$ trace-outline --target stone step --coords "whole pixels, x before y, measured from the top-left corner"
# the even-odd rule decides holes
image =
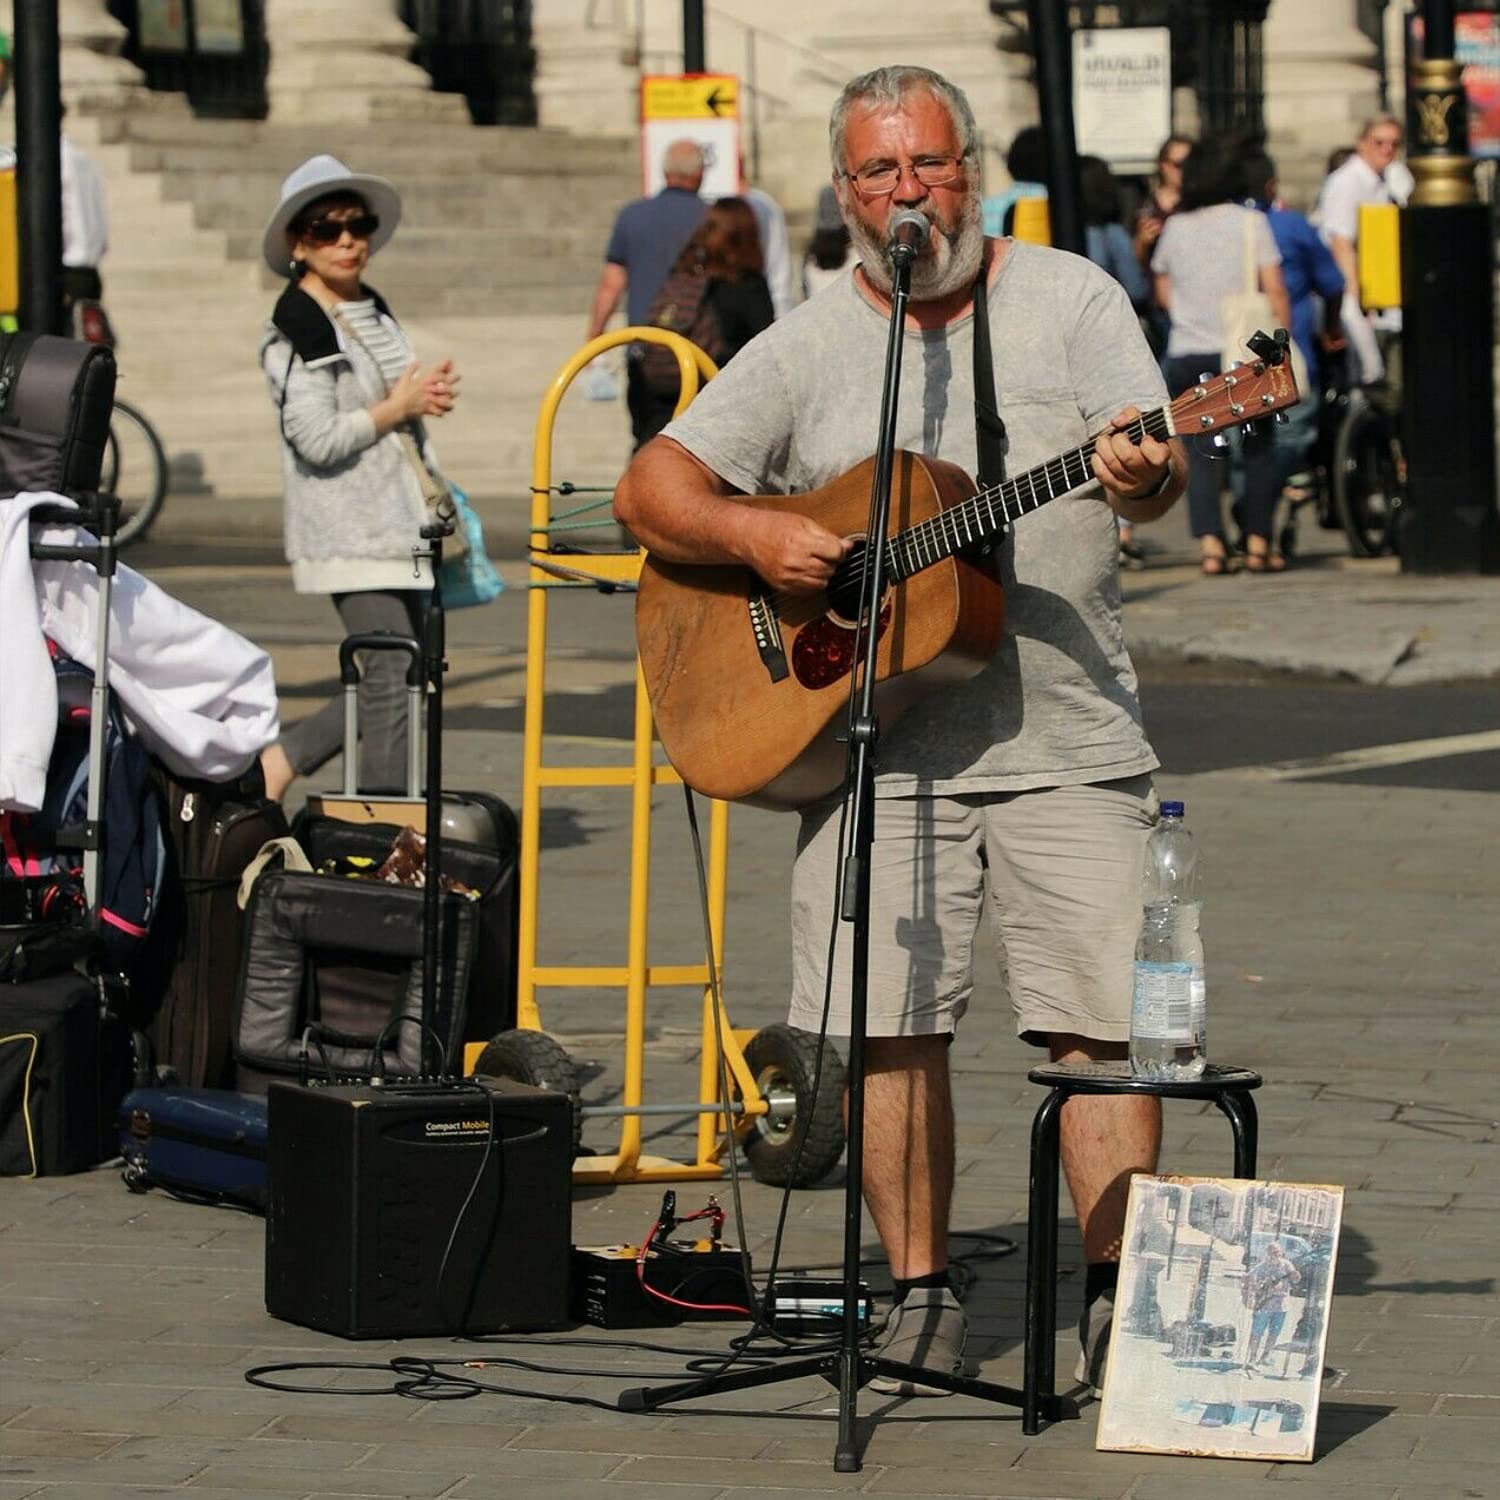
[[[554,283],[522,280],[513,286],[493,285],[494,266],[486,268],[485,279],[470,285],[432,286],[430,277],[385,276],[382,263],[382,275],[371,278],[380,291],[388,296],[404,323],[410,315],[437,316],[506,317],[519,314],[574,314],[580,330],[586,319],[595,276],[591,275],[586,283],[576,274]],[[128,337],[128,324],[133,321],[145,336],[158,336],[171,287],[134,271],[121,276],[118,288],[112,275],[106,281],[106,306],[121,325],[122,337]],[[218,291],[226,295],[243,289],[243,283],[230,283],[232,274],[256,278],[249,284],[255,295],[248,305],[253,311],[241,326],[258,328],[269,315],[279,281],[272,285],[270,271],[241,261],[235,270],[221,267]],[[210,309],[205,315],[216,320],[226,317],[225,298],[210,299],[206,292],[200,304]],[[194,326],[180,308],[172,308],[170,318],[186,327]]]
[[[508,166],[538,157],[551,157],[555,162],[597,159],[628,167],[639,159],[635,141],[579,136],[558,128],[424,124],[405,125],[389,144],[367,129],[337,125],[315,126],[283,122],[195,118],[186,110],[161,109],[95,117],[100,140],[167,146],[257,148],[270,143],[296,160],[326,151],[342,159],[377,150],[383,153],[387,144],[431,152],[436,162],[447,152],[471,153],[480,147],[493,158],[505,157]]]
[[[261,138],[238,143],[182,141],[168,143],[127,141],[131,170],[142,172],[287,172],[314,154],[331,153],[355,170],[369,171],[395,180],[405,176],[424,181],[447,178],[468,179],[484,174],[505,173],[530,176],[566,173],[570,180],[595,174],[606,177],[636,168],[639,157],[615,149],[613,143],[595,140],[571,141],[559,135],[522,143],[499,128],[471,128],[440,145],[410,144],[404,131],[391,133],[398,138],[383,141],[367,130],[345,150],[334,150],[326,140],[292,138],[268,130]]]
[[[397,183],[403,201],[403,225],[533,226],[539,221],[537,190],[519,179],[487,179],[472,183]],[[161,179],[166,201],[190,204],[195,224],[201,228],[253,230],[263,228],[277,201],[283,174],[278,171],[255,176],[244,172],[233,178],[184,175]],[[552,216],[559,225],[591,229],[599,235],[601,249],[617,209],[639,193],[639,183],[630,179],[602,179],[585,185],[576,208],[559,206]]]

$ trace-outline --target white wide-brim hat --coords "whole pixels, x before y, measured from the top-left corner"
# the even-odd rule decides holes
[[[323,197],[340,192],[356,193],[379,219],[379,226],[370,239],[370,253],[374,253],[390,240],[401,218],[400,196],[394,186],[384,178],[352,172],[333,155],[323,154],[311,158],[295,169],[282,184],[280,200],[263,234],[263,255],[270,268],[279,275],[290,277],[290,254],[286,236],[290,224],[307,205]]]

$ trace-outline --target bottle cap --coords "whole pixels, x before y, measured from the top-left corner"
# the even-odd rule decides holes
[[[1162,801],[1159,807],[1160,815],[1164,817],[1183,817],[1185,810],[1185,804],[1180,801]]]

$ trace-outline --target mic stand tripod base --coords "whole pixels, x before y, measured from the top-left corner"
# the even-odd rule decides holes
[[[647,1412],[678,1401],[788,1381],[816,1374],[839,1386],[842,1351],[834,1350],[763,1367],[656,1386],[628,1388],[617,1395],[617,1409],[629,1412]],[[1009,1386],[886,1359],[876,1355],[857,1356],[856,1385],[861,1387],[877,1376],[889,1376],[939,1391],[1020,1407],[1025,1406],[1025,1391]],[[1038,1415],[1048,1423],[1078,1418],[1078,1403],[1065,1395],[1041,1396]],[[857,1458],[848,1468],[840,1462],[841,1454],[835,1453],[835,1468],[840,1472],[856,1472],[860,1466]]]

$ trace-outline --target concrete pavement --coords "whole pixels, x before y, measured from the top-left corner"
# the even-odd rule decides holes
[[[1094,1452],[1095,1410],[1027,1439],[1014,1412],[961,1399],[904,1401],[863,1393],[865,1470],[849,1477],[831,1472],[833,1392],[819,1381],[775,1386],[644,1417],[543,1401],[546,1392],[610,1399],[619,1388],[682,1372],[672,1355],[616,1349],[587,1329],[583,1347],[547,1348],[548,1337],[487,1349],[440,1340],[358,1346],[271,1320],[261,1304],[262,1223],[242,1215],[126,1193],[114,1171],[0,1186],[0,1500],[107,1500],[136,1495],[489,1497],[503,1494],[737,1500],[837,1489],[891,1497],[996,1496],[1057,1500],[1239,1500],[1301,1487],[1331,1500],[1438,1500],[1500,1494],[1494,1463],[1500,1380],[1494,1246],[1500,1227],[1494,1163],[1497,1042],[1493,917],[1500,891],[1500,797],[1342,782],[1335,767],[1269,788],[1241,769],[1162,779],[1162,791],[1186,798],[1211,871],[1205,918],[1212,1056],[1261,1070],[1262,1176],[1347,1187],[1316,1459],[1310,1467]],[[1176,516],[1154,529],[1152,567],[1125,579],[1127,629],[1136,655],[1402,680],[1448,681],[1500,674],[1497,580],[1405,580],[1388,563],[1343,564],[1333,545],[1282,577],[1201,579]],[[1037,1100],[991,964],[981,960],[981,991],[954,1049],[959,1145],[956,1227],[1025,1241],[1027,1129]],[[544,813],[541,961],[622,962],[628,809],[619,792],[560,794]],[[733,812],[725,995],[737,1027],[759,1027],[781,1018],[790,966],[783,902],[793,823],[774,814]],[[497,1368],[469,1373],[513,1392],[453,1401],[372,1395],[279,1395],[250,1388],[244,1369],[279,1359],[382,1361],[397,1353],[529,1360],[559,1373]],[[958,1238],[971,1263],[971,1352],[988,1378],[1019,1384],[1024,1254],[987,1259],[987,1243]],[[699,949],[687,838],[676,797],[663,794],[656,818],[651,962],[689,962]],[[596,991],[548,998],[545,1024],[588,1067],[587,1101],[617,1097],[623,1073],[619,998]],[[650,1100],[695,1098],[698,997],[666,990],[652,996],[646,1083]],[[841,1254],[839,1173],[791,1199],[784,1262],[830,1268]],[[519,794],[519,734],[458,728],[447,739],[448,782]],[[656,1210],[659,1186],[576,1192],[574,1241],[637,1240]],[[1227,1174],[1229,1133],[1220,1116],[1182,1104],[1169,1108],[1164,1170]],[[619,626],[566,656],[562,692],[583,696],[628,671],[628,600],[615,598]],[[780,1194],[746,1180],[739,1234],[765,1270]],[[1059,1369],[1071,1370],[1080,1267],[1077,1233],[1065,1208]],[[650,1334],[673,1349],[722,1349],[724,1324]],[[488,628],[479,611],[455,619],[455,680]],[[687,1117],[653,1123],[651,1151],[691,1154]],[[580,739],[557,741],[555,759],[622,758],[620,749]],[[308,1377],[344,1386],[388,1383],[368,1371]],[[221,588],[225,617],[248,628],[239,594]],[[614,1128],[595,1118],[585,1140],[608,1150]],[[287,627],[276,652],[304,652],[307,634]]]

